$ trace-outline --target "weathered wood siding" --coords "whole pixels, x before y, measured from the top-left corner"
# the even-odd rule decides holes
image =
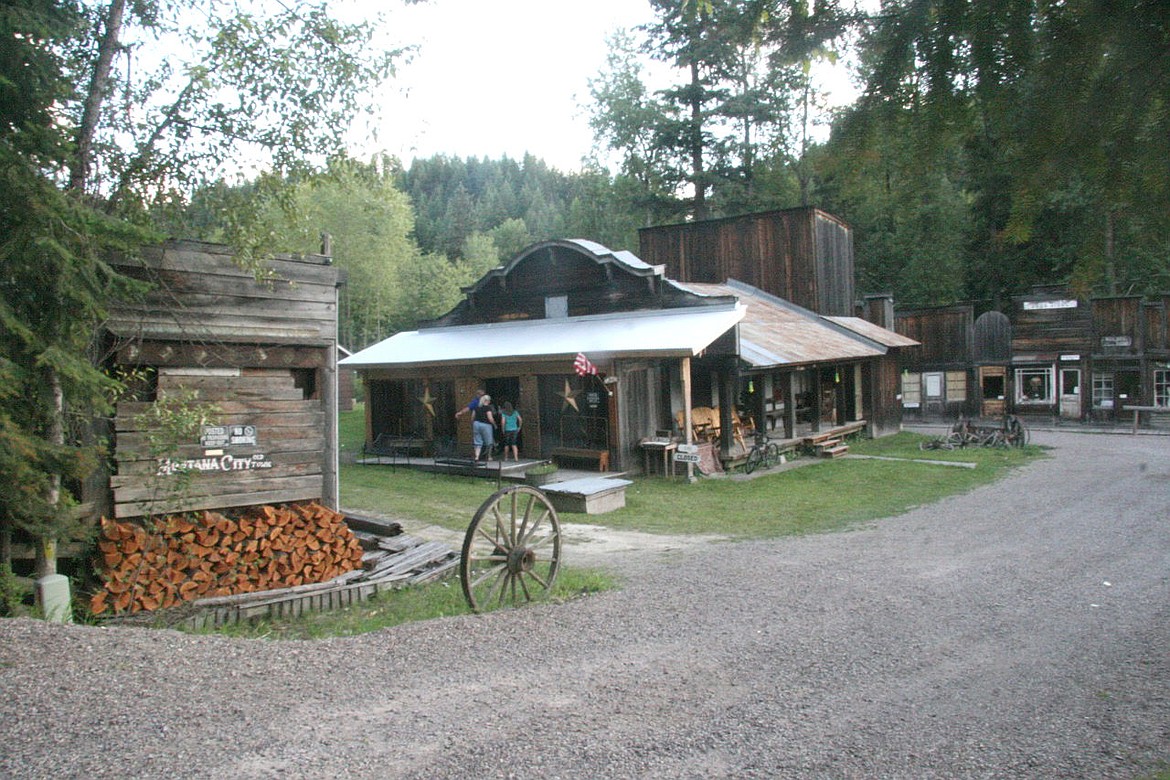
[[[1092,316],[1093,336],[1093,353],[1110,357],[1133,356],[1139,355],[1145,351],[1145,335],[1147,322],[1142,315],[1142,298],[1138,296],[1095,298],[1090,303]]]
[[[1146,343],[1146,348],[1148,352],[1161,355],[1170,351],[1170,294],[1156,301],[1148,302],[1144,308]]]
[[[563,295],[567,300],[567,316],[630,312],[642,309],[703,304],[691,296],[651,275],[639,275],[612,263],[599,263],[575,245],[549,243],[515,259],[504,274],[489,274],[475,286],[466,290],[466,298],[449,313],[431,323],[436,326],[461,325],[546,318],[546,299]]]
[[[113,305],[106,330],[113,369],[135,371],[141,378],[135,396],[118,404],[114,427],[114,474],[109,481],[116,518],[169,512],[309,500],[333,503],[336,481],[336,289],[339,273],[322,257],[274,260],[272,281],[256,281],[251,273],[236,266],[227,247],[191,242],[172,242],[115,263],[122,272],[149,282],[154,286],[143,299]],[[166,398],[188,399],[211,410],[207,426],[190,440],[171,442],[151,414],[153,405]]]
[[[849,227],[842,221],[817,209],[800,208],[691,223],[646,228],[639,230],[640,258],[649,264],[666,266],[666,275],[679,281],[721,283],[733,278],[824,315],[849,316],[854,315],[854,275],[852,237]]]
[[[896,433],[902,429],[902,407],[899,397],[901,390],[900,358],[895,352],[865,363],[863,371],[863,404],[868,426],[867,435],[874,438]]]
[[[973,309],[970,305],[899,311],[896,316],[896,332],[919,342],[919,346],[906,347],[901,351],[903,366],[911,371],[956,369],[966,366],[970,359]]]
[[[1013,302],[1012,354],[1014,362],[1021,362],[1057,360],[1063,354],[1085,355],[1091,353],[1091,313],[1088,306],[1071,296],[1063,295],[1018,296]]]
[[[211,347],[229,343],[314,345],[322,347],[336,345],[337,325],[336,290],[339,272],[322,258],[294,259],[281,257],[272,261],[273,280],[257,282],[251,272],[236,265],[228,247],[185,241],[145,249],[140,258],[122,258],[114,262],[120,272],[152,283],[155,289],[141,302],[112,308],[106,327],[111,334],[128,339],[178,341]]]
[[[1000,363],[1008,363],[1011,359],[1011,341],[1012,333],[1011,322],[1004,313],[996,311],[987,311],[974,320],[972,355],[975,364]]]

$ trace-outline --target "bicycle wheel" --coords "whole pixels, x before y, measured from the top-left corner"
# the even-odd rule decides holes
[[[779,445],[773,443],[769,443],[766,448],[765,461],[768,467],[781,463],[781,451]]]
[[[763,458],[760,446],[754,446],[749,453],[744,465],[744,472],[751,475],[761,463]]]

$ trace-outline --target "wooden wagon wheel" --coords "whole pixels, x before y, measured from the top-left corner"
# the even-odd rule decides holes
[[[460,571],[463,591],[471,609],[476,612],[502,606],[512,606],[548,595],[552,589],[559,569],[561,553],[561,537],[559,521],[555,509],[541,490],[525,485],[516,485],[497,491],[480,506],[468,527],[463,544]]]
[[[1010,446],[1023,447],[1028,443],[1029,437],[1029,432],[1027,428],[1019,418],[1014,415],[1009,415],[1005,420],[1005,437],[1007,442]]]

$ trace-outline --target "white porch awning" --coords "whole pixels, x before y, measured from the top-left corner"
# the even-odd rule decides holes
[[[544,319],[425,329],[398,333],[339,362],[347,368],[418,367],[508,361],[541,361],[564,358],[569,364],[578,352],[584,353],[594,362],[616,358],[657,357],[694,357],[742,320],[747,309],[737,303],[730,306],[707,306],[551,319]]]

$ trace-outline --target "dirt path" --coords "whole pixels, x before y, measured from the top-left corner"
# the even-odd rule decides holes
[[[1163,770],[1170,757],[1170,441],[1164,437],[1038,433],[1033,440],[1054,447],[1054,457],[1034,462],[996,484],[841,533],[657,551],[624,568],[626,587],[569,603],[427,621],[353,638],[311,642],[248,641],[161,631],[56,626],[28,620],[0,621],[0,776],[27,778],[708,778],[1140,778]]]

